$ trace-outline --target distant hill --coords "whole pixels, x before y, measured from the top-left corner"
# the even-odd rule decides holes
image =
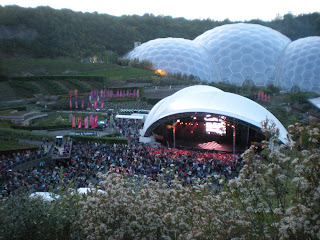
[[[0,6],[0,56],[5,57],[19,57],[24,56],[42,58],[70,57],[79,61],[84,58],[96,56],[103,61],[108,61],[111,53],[122,56],[133,48],[133,43],[137,41],[142,42],[157,38],[172,37],[192,39],[208,30],[221,25],[233,23],[227,19],[223,21],[216,21],[208,19],[204,20],[187,20],[183,18],[173,18],[169,16],[156,16],[148,14],[141,16],[134,15],[130,16],[115,17],[105,14],[75,12],[67,9],[57,10],[48,7],[28,8],[24,8],[16,6],[8,6],[4,7]],[[308,36],[320,36],[320,13],[313,13],[296,16],[289,14],[269,22],[258,20],[247,21],[250,23],[256,23],[270,27],[281,32],[292,40]]]

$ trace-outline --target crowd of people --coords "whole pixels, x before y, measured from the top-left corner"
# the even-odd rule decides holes
[[[113,126],[117,129],[121,136],[129,138],[128,144],[104,144],[97,142],[73,142],[71,147],[70,142],[66,141],[58,147],[71,151],[69,160],[58,161],[55,167],[45,166],[41,166],[33,167],[23,171],[13,170],[0,173],[2,185],[0,191],[0,196],[4,197],[14,194],[18,194],[27,190],[33,192],[37,191],[62,190],[68,187],[71,181],[74,188],[87,187],[90,185],[98,185],[100,180],[98,172],[105,173],[112,171],[125,175],[134,179],[137,183],[146,179],[151,179],[158,182],[160,178],[170,187],[172,180],[179,180],[184,185],[191,185],[210,181],[219,189],[219,178],[229,179],[236,178],[243,164],[240,156],[227,153],[223,153],[204,151],[182,150],[166,147],[158,144],[152,145],[138,142],[138,132],[141,127],[141,123],[134,120],[119,119],[114,121]],[[2,160],[9,158],[3,156]]]
[[[35,150],[25,150],[21,152],[15,152],[11,154],[4,155],[2,154],[0,158],[0,172],[1,172],[6,169],[12,167],[10,166],[16,165],[20,163],[24,162],[29,159],[32,159],[43,156],[45,154],[49,151],[50,145],[51,144],[42,144]],[[1,173],[0,175],[0,181],[1,179]]]

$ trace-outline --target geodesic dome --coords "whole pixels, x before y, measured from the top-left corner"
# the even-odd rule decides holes
[[[155,68],[159,68],[173,74],[176,73],[195,76],[197,80],[212,82],[223,82],[240,86],[244,84],[253,84],[257,86],[268,86],[270,83],[283,89],[288,90],[295,86],[299,87],[303,91],[314,91],[320,93],[320,37],[309,37],[300,39],[293,42],[288,38],[279,32],[267,27],[256,24],[239,23],[223,25],[207,31],[193,40],[189,40],[178,38],[172,38],[156,39],[145,43],[128,53],[127,58],[131,59],[148,60],[152,62]]]
[[[179,38],[161,38],[149,41],[136,48],[128,54],[128,58],[132,59],[147,60],[153,63],[153,67],[157,69],[159,68],[167,72],[174,74],[178,73],[185,74],[188,76],[192,75],[208,82],[217,82],[218,78],[213,66],[212,61],[204,48],[190,40]]]
[[[270,28],[255,24],[250,24],[241,23],[237,24],[229,24],[218,27],[208,31],[197,37],[194,41],[204,46],[213,57],[218,67],[222,82],[224,82],[241,86],[245,80],[251,80],[258,86],[266,86],[273,83],[275,78],[277,68],[283,49],[291,42],[290,39],[278,32]]]
[[[287,48],[283,57],[279,79],[279,87],[286,90],[291,90],[292,87],[299,87],[300,90],[305,91],[312,91],[320,93],[320,37],[307,37],[291,42]]]

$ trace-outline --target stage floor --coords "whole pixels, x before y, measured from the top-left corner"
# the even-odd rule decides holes
[[[181,147],[182,148],[189,148],[203,150],[215,151],[224,152],[228,152],[232,153],[233,149],[233,146],[229,144],[218,143],[215,141],[210,141],[208,142],[204,142],[200,143],[190,142],[191,143],[183,142],[184,143],[177,142],[176,145],[177,148]]]

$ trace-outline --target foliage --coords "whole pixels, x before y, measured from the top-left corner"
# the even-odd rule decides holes
[[[277,137],[278,131],[273,123],[266,121],[263,125],[263,130],[267,140],[263,142],[262,153],[253,146],[242,155],[245,164],[237,179],[226,182],[223,178],[219,180],[222,190],[216,194],[214,190],[215,176],[193,186],[182,186],[177,175],[169,187],[163,176],[174,172],[169,169],[163,174],[159,175],[157,183],[138,175],[131,177],[117,173],[112,167],[106,175],[99,175],[100,182],[99,187],[103,192],[94,191],[86,195],[76,197],[71,194],[62,194],[64,201],[57,200],[52,203],[34,202],[22,197],[13,197],[1,202],[0,222],[3,227],[0,231],[0,238],[10,235],[12,239],[23,237],[47,239],[46,236],[55,236],[60,239],[73,239],[75,235],[74,229],[78,229],[79,239],[320,239],[320,233],[320,174],[320,151],[319,147],[320,135],[320,126],[312,124],[306,127],[299,124],[288,126],[290,141],[286,144],[279,144]],[[43,235],[45,230],[48,235]]]
[[[131,180],[117,174],[112,173],[106,176],[100,187],[106,191],[106,195],[102,197],[97,196],[88,198],[80,202],[81,210],[79,221],[83,226],[86,234],[89,239],[99,236],[98,238],[137,239],[145,238],[150,239],[277,239],[316,239],[320,237],[319,220],[320,203],[319,146],[320,135],[318,127],[303,128],[300,124],[289,128],[293,139],[299,139],[299,133],[306,134],[310,137],[307,150],[299,151],[297,142],[290,142],[286,145],[277,145],[277,132],[272,125],[264,124],[264,130],[271,142],[263,142],[263,152],[258,154],[253,146],[243,154],[245,164],[238,178],[226,183],[221,182],[225,189],[217,195],[208,192],[208,185],[201,185],[196,189],[182,186],[179,181],[172,183],[171,187],[167,188],[162,181],[156,182],[140,179],[142,183],[138,185]]]
[[[9,84],[12,89],[14,89],[15,94],[20,96],[21,97],[31,97],[35,94],[41,93],[41,89],[38,87],[34,85],[30,82],[20,81],[14,81],[10,80],[9,83]]]
[[[79,136],[71,135],[70,137],[75,140],[81,142],[99,142],[109,144],[114,144],[112,143],[121,144],[127,144],[128,142],[128,140],[124,138],[111,137],[107,137],[103,136],[104,137],[85,136]],[[115,134],[111,134],[112,137]],[[68,134],[67,136],[69,136]]]
[[[13,129],[30,130],[28,131],[37,130],[48,130],[65,129],[70,129],[71,127],[71,123],[67,123],[69,124],[60,124],[48,125],[44,125],[26,126],[19,126],[21,125],[12,126]]]
[[[14,139],[23,138],[21,139],[37,140],[41,141],[43,138],[52,139],[54,136],[47,134],[42,134],[33,132],[26,130],[20,130],[9,128],[0,127],[0,136],[4,136],[8,138]]]
[[[20,150],[20,151],[32,148],[36,147],[35,146],[31,144],[25,143],[21,143],[19,142],[15,139],[9,139],[5,137],[1,136],[3,137],[0,136],[0,152],[5,152],[7,150]]]
[[[0,202],[0,222],[1,226],[0,233],[0,239],[62,239],[80,239],[80,230],[74,225],[74,221],[77,217],[77,203],[75,197],[69,196],[68,198],[64,196],[52,202],[47,202],[40,198],[30,198],[27,193],[20,196],[13,196]]]
[[[151,98],[146,98],[146,102],[149,104],[154,105],[158,103],[161,99]]]
[[[300,92],[296,93],[290,93],[289,96],[289,100],[290,104],[294,104],[296,103],[300,104],[307,103],[308,98],[309,99],[317,96],[317,94],[308,92]]]
[[[3,54],[8,55],[42,57],[47,57],[54,58],[60,56],[65,56],[72,57],[76,59],[82,59],[96,56],[100,61],[107,62],[113,62],[116,60],[108,59],[119,54],[121,56],[132,50],[134,42],[144,42],[158,38],[173,37],[178,38],[193,39],[208,30],[218,26],[233,23],[228,20],[220,21],[216,21],[208,19],[198,20],[200,19],[190,20],[182,18],[173,18],[169,16],[155,16],[151,14],[116,17],[104,14],[75,12],[67,9],[56,10],[49,7],[27,8],[23,8],[16,6],[8,6],[4,7],[0,7],[0,25],[3,25],[8,32],[13,31],[22,31],[21,38],[5,39],[0,40],[0,50]],[[315,36],[319,35],[320,27],[319,13],[316,12],[311,14],[306,14],[295,16],[289,13],[270,22],[254,20],[248,22],[255,23],[270,27],[281,32],[292,40],[308,36]]]

